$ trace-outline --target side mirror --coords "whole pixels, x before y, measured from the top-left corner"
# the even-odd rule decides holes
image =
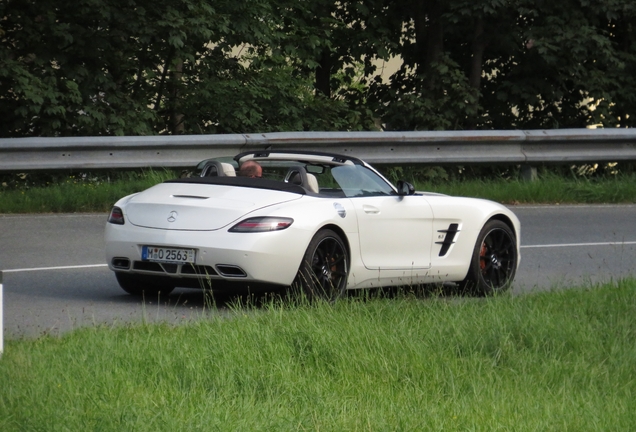
[[[408,182],[401,180],[400,179],[397,183],[397,191],[399,196],[402,196],[413,195],[415,192],[414,186]]]

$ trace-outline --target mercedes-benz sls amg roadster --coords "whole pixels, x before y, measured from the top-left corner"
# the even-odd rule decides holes
[[[107,263],[123,289],[133,295],[167,294],[177,287],[204,288],[223,290],[299,287],[310,296],[336,299],[348,289],[454,282],[467,291],[477,294],[490,294],[510,287],[519,263],[520,221],[509,208],[491,201],[415,191],[410,183],[399,180],[395,186],[370,165],[357,158],[334,154],[277,150],[245,152],[236,156],[202,161],[192,176],[163,182],[144,191],[120,199],[111,210],[106,226],[105,239]],[[257,172],[244,169],[249,165],[258,165]]]

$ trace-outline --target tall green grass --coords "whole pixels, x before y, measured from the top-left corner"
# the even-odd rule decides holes
[[[452,195],[484,198],[508,204],[602,203],[636,203],[636,176],[631,175],[597,178],[571,178],[550,174],[545,174],[535,181],[527,181],[512,179],[502,179],[486,180],[482,179],[464,180],[453,180],[446,182],[421,182],[417,184],[418,190],[437,192]]]
[[[326,431],[503,430],[526,431],[635,431],[636,427],[636,281],[629,280],[592,288],[480,299],[448,298],[419,298],[407,295],[389,299],[351,298],[333,305],[321,303],[293,307],[272,303],[256,309],[236,308],[229,319],[214,314],[180,326],[146,324],[85,328],[60,337],[7,341],[0,365],[0,430],[87,430]]]
[[[117,200],[127,195],[141,191],[163,181],[179,176],[174,170],[148,170],[140,172],[127,172],[119,173],[115,179],[103,178],[83,178],[72,175],[60,178],[56,177],[47,182],[39,181],[31,184],[27,183],[7,186],[0,188],[0,213],[47,213],[92,212],[108,212]]]

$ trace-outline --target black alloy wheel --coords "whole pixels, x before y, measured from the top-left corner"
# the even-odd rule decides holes
[[[330,301],[334,301],[344,295],[346,288],[349,269],[349,260],[348,251],[340,236],[330,229],[323,229],[316,234],[308,246],[295,281],[295,285],[299,285],[307,296],[311,299],[320,298]]]
[[[510,227],[500,220],[490,220],[483,227],[477,239],[469,270],[465,280],[460,284],[464,289],[479,295],[490,295],[507,290],[511,285],[517,269],[518,257],[516,238]]]

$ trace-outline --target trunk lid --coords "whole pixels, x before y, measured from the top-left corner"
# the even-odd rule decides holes
[[[163,183],[155,186],[134,196],[123,206],[126,220],[133,225],[150,228],[173,230],[207,231],[220,229],[242,218],[249,213],[261,208],[299,199],[302,195],[281,191],[219,185],[175,183]]]

